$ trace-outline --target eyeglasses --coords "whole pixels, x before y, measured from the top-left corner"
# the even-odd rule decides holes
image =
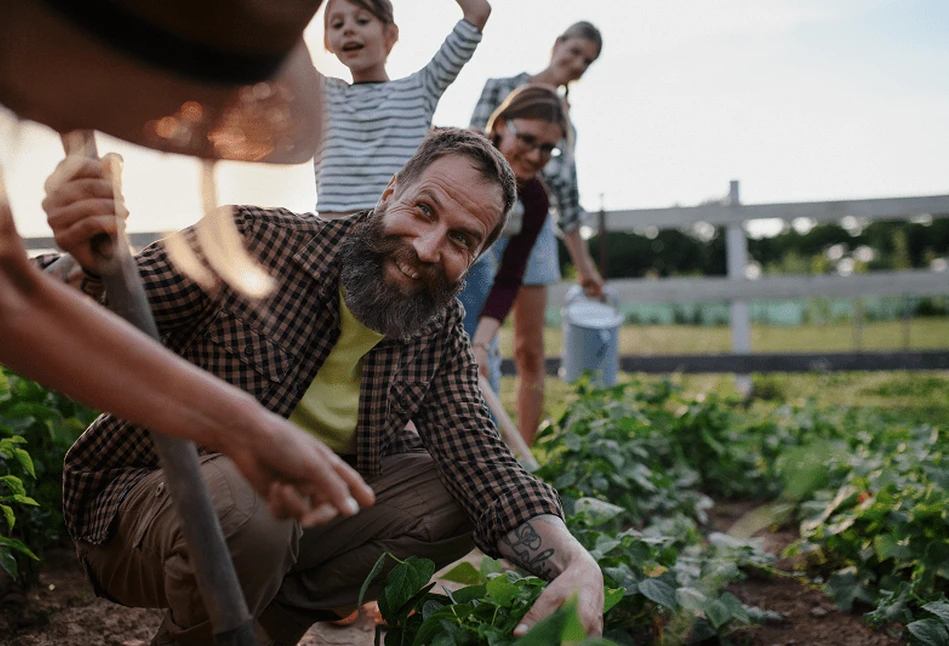
[[[515,137],[519,147],[524,152],[528,153],[538,149],[542,157],[555,157],[561,155],[561,150],[558,145],[548,143],[540,144],[533,135],[519,133],[512,120],[508,120],[506,124],[508,128]]]

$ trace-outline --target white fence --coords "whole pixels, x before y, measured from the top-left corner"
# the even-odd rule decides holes
[[[793,275],[746,277],[748,251],[745,224],[751,220],[775,218],[790,222],[802,217],[817,222],[838,222],[852,217],[859,225],[875,220],[907,220],[923,217],[949,217],[949,195],[815,202],[743,205],[738,198],[738,181],[732,181],[726,203],[686,207],[614,211],[601,213],[604,231],[642,231],[648,228],[689,228],[700,223],[726,227],[727,277],[622,279],[609,281],[622,303],[731,301],[732,354],[722,355],[623,356],[620,361],[622,370],[649,372],[748,372],[840,370],[949,369],[949,351],[756,354],[752,352],[747,301],[769,299],[887,296],[932,296],[949,295],[949,273],[925,270],[889,271],[846,275]],[[571,283],[564,282],[550,289],[550,303],[562,302]],[[559,362],[555,360],[548,363],[548,371],[555,371]]]
[[[739,374],[767,371],[949,369],[949,351],[814,353],[752,353],[748,300],[771,299],[888,296],[949,296],[949,273],[924,270],[889,271],[847,275],[784,275],[747,279],[748,252],[745,225],[750,220],[777,218],[789,222],[801,217],[816,222],[837,222],[853,217],[859,224],[875,220],[907,220],[924,216],[949,217],[949,195],[814,202],[746,205],[740,204],[737,181],[731,182],[727,203],[684,207],[612,211],[599,214],[606,231],[640,231],[650,228],[688,228],[700,223],[726,227],[727,277],[624,279],[609,281],[622,303],[731,301],[732,353],[716,355],[623,356],[619,359],[622,370],[636,372],[731,372]],[[565,282],[550,288],[549,303],[561,303],[571,283]],[[28,249],[35,250],[55,247],[51,237],[26,239]],[[158,237],[158,233],[130,233],[132,246],[143,246]],[[548,360],[548,374],[557,374],[561,359],[553,357]],[[510,361],[505,361],[504,372],[514,372]]]

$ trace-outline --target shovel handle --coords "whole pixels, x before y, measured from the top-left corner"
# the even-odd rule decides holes
[[[216,646],[258,646],[253,623],[211,499],[201,473],[197,450],[194,443],[152,432],[151,436],[167,481],[174,508],[180,519],[182,531],[193,565],[196,582],[210,617]],[[111,310],[160,343],[160,338],[135,261],[130,252],[124,228],[120,223],[115,237],[102,233],[91,241],[93,250],[99,257],[103,282]],[[61,135],[66,154],[79,154],[98,159],[93,130],[80,130]]]
[[[60,135],[66,155],[78,155],[94,159],[99,158],[94,131],[90,130],[74,130]],[[100,233],[92,238],[89,245],[100,264],[107,264],[112,260],[117,241],[112,239],[111,235],[104,233]]]
[[[507,444],[529,470],[533,471],[539,468],[539,464],[533,456],[527,444],[502,405],[498,396],[494,391],[490,383],[484,376],[479,374],[479,386],[486,403],[495,417],[500,428],[504,439]]]

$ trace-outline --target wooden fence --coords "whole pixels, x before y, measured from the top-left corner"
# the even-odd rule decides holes
[[[803,217],[816,223],[841,221],[849,217],[862,224],[874,220],[907,220],[924,216],[949,218],[949,195],[814,202],[741,205],[737,180],[731,182],[728,199],[722,203],[688,207],[612,211],[599,214],[601,231],[642,231],[648,228],[688,228],[703,223],[726,228],[727,277],[625,279],[609,281],[621,303],[689,303],[728,300],[731,304],[732,353],[699,355],[621,355],[620,369],[629,372],[666,373],[674,371],[728,373],[858,370],[949,370],[949,350],[876,352],[758,353],[752,352],[748,300],[882,296],[949,296],[949,272],[922,270],[889,271],[846,275],[791,275],[747,277],[748,249],[745,225],[750,220],[775,218],[790,222]],[[571,283],[562,283],[550,289],[549,303],[561,303]],[[548,373],[557,374],[560,358],[551,358],[547,365]]]
[[[688,228],[701,223],[726,228],[727,277],[687,278],[625,279],[609,281],[621,302],[652,303],[689,303],[726,300],[731,303],[732,352],[725,354],[679,355],[626,355],[619,357],[620,369],[629,372],[666,373],[675,371],[729,373],[859,370],[949,370],[949,350],[875,352],[755,353],[751,347],[749,300],[882,296],[949,296],[949,272],[922,270],[890,271],[848,275],[793,275],[746,277],[748,250],[745,224],[750,220],[775,218],[790,222],[801,217],[816,222],[838,222],[850,217],[861,223],[877,220],[907,220],[922,216],[949,217],[949,195],[814,202],[744,205],[740,203],[738,182],[732,180],[728,198],[724,203],[685,207],[610,211],[597,214],[601,231],[641,231],[649,228]],[[549,304],[562,303],[571,283],[565,282],[550,288]],[[158,233],[129,233],[132,246],[141,247],[159,237]],[[27,247],[32,250],[54,248],[52,237],[27,238]],[[561,363],[559,356],[547,359],[547,374],[557,375]],[[513,361],[506,359],[501,369],[507,374],[514,374]]]

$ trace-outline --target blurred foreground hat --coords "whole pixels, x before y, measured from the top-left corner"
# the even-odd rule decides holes
[[[22,117],[48,125],[59,132],[91,128],[154,149],[206,158],[298,164],[312,158],[320,142],[322,111],[321,82],[301,36],[323,0],[0,0],[0,101]]]

